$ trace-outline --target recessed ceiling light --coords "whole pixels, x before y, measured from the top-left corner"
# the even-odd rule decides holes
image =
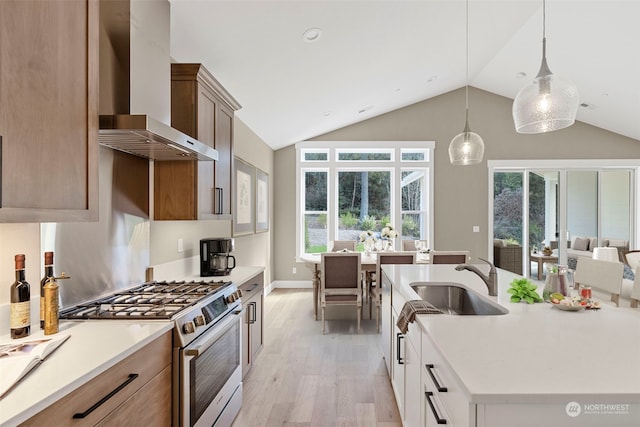
[[[318,28],[310,28],[305,31],[302,36],[303,40],[304,41],[310,43],[315,42],[320,39],[320,38],[322,34],[322,30]]]
[[[520,72],[516,73],[516,78],[520,79],[526,77],[526,72]]]
[[[373,105],[368,105],[358,110],[358,114],[361,114],[372,109],[373,107]]]
[[[438,76],[436,75],[432,76],[430,76],[427,81],[428,83],[435,82],[433,81],[437,80]]]
[[[332,112],[331,114],[331,111],[327,111],[322,114],[324,116],[322,117],[327,117],[331,116]]]

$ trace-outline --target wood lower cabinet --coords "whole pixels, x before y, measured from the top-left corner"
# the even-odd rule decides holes
[[[49,222],[98,220],[98,66],[99,6],[96,0],[69,1],[65,0],[36,1],[4,0],[0,2],[0,170],[0,222]]]
[[[23,426],[65,425],[84,426],[120,426],[124,425],[171,426],[172,397],[171,390],[172,331],[169,331],[144,347],[26,421]]]
[[[243,379],[251,369],[254,361],[264,344],[264,315],[263,311],[264,295],[264,273],[262,272],[248,280],[239,286],[242,292],[243,308],[243,313],[242,347],[243,357],[242,365],[243,371]]]
[[[234,112],[240,108],[239,104],[201,64],[172,64],[171,101],[172,126],[217,150],[219,155],[218,161],[182,161],[154,162],[154,219],[159,220],[231,219],[232,205],[233,142],[233,128]]]

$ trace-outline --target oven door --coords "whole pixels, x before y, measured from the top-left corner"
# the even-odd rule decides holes
[[[180,393],[179,399],[180,413],[180,425],[184,426],[217,425],[225,425],[224,420],[230,419],[228,426],[233,420],[242,403],[241,340],[241,312],[235,312],[228,315],[214,326],[206,333],[179,351],[180,369],[179,381]]]

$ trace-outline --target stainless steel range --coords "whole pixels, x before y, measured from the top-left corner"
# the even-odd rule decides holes
[[[149,282],[88,302],[61,311],[60,318],[65,319],[116,319],[163,320],[174,322],[173,377],[173,425],[188,426],[230,426],[242,405],[241,338],[241,293],[233,282],[212,281],[184,282]]]

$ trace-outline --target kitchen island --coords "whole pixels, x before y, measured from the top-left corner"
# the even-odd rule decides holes
[[[443,410],[453,419],[462,419],[456,425],[491,426],[537,426],[541,425],[568,426],[640,426],[640,310],[629,308],[627,300],[619,309],[609,302],[607,296],[594,291],[594,297],[602,302],[602,310],[569,312],[559,310],[546,303],[533,304],[511,303],[506,292],[512,279],[521,277],[498,268],[498,296],[488,298],[509,309],[509,314],[490,316],[418,315],[415,322],[409,325],[408,338],[413,338],[412,347],[419,356],[422,365],[429,363],[429,359],[440,361],[436,366],[454,385],[450,386],[449,395],[457,395],[457,401],[464,401],[462,405],[444,403]],[[468,271],[455,271],[453,265],[432,265],[428,266],[385,266],[383,270],[391,287],[391,299],[395,302],[419,299],[409,284],[419,282],[456,282],[486,297],[488,289],[479,276]],[[427,419],[434,400],[425,399],[423,387],[413,387],[411,378],[406,377],[402,394],[408,403],[416,392],[425,403],[419,405],[422,414],[414,419]],[[411,419],[410,408],[407,403],[406,419]],[[422,369],[422,377],[430,376],[428,369]],[[440,392],[443,402],[450,397]]]

